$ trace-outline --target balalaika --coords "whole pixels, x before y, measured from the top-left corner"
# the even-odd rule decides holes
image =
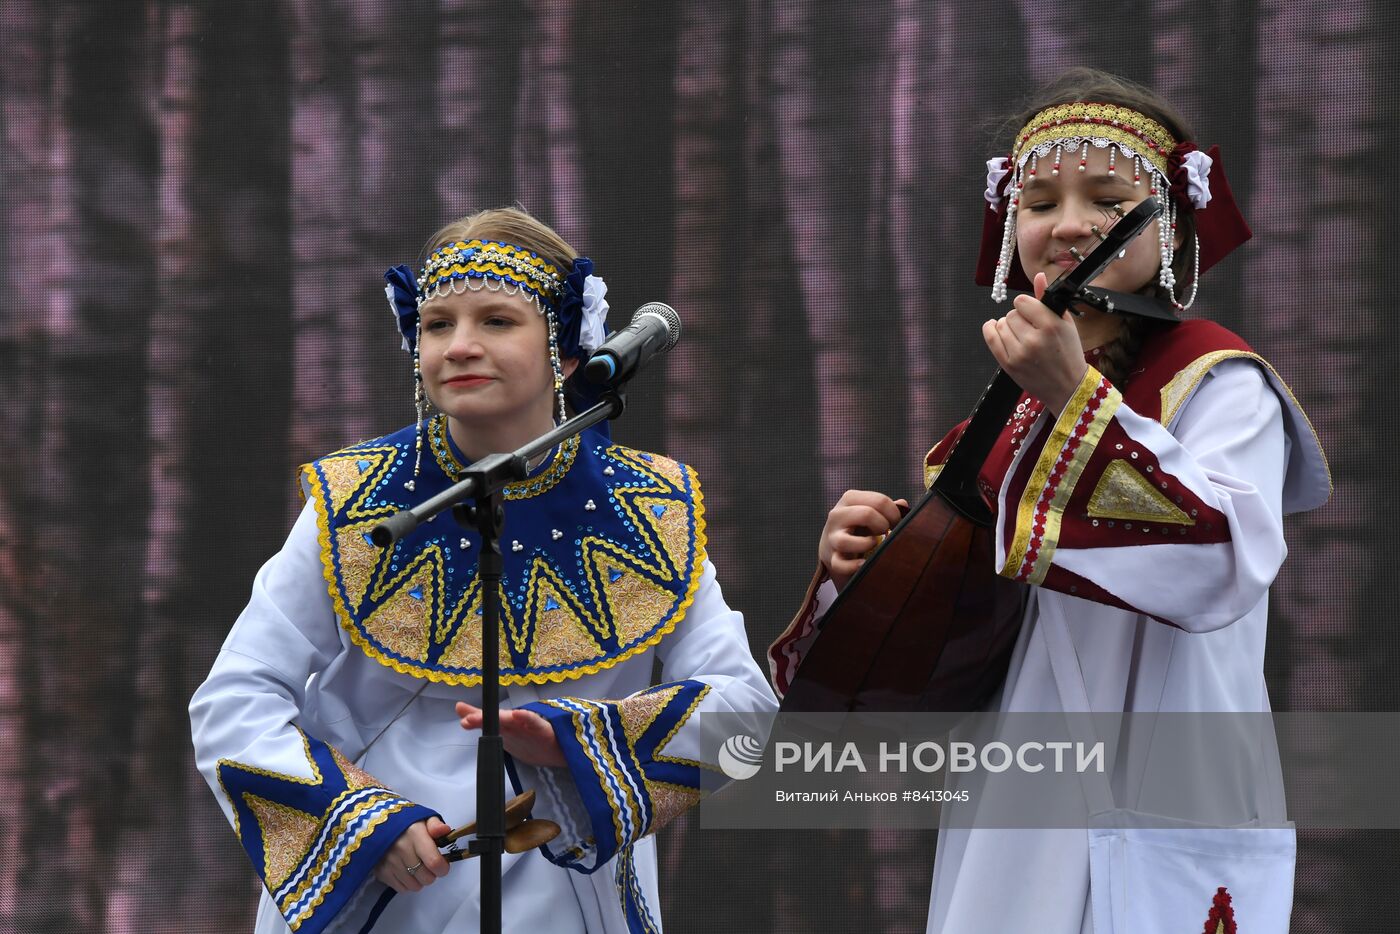
[[[974,711],[982,708],[1004,679],[1025,609],[1025,584],[998,575],[994,566],[994,514],[977,488],[977,476],[1022,392],[1011,378],[999,369],[977,404],[967,426],[926,495],[905,516],[855,574],[828,611],[782,702],[783,711]],[[1159,203],[1150,197],[1125,214],[1107,231],[1096,231],[1101,241],[1086,257],[1050,284],[1042,301],[1058,313],[1082,304],[1115,312],[1112,295],[1087,286],[1162,211]]]

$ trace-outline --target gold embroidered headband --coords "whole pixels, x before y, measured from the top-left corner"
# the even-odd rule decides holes
[[[1033,154],[1044,157],[1053,149],[1084,147],[1083,151],[1087,156],[1087,146],[1091,143],[1099,147],[1115,146],[1125,154],[1147,161],[1164,178],[1169,174],[1169,158],[1178,142],[1164,126],[1140,112],[1116,105],[1092,102],[1076,102],[1050,107],[1035,115],[1017,135],[1011,162],[1020,167]]]

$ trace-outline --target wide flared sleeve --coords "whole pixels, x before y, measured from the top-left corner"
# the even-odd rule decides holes
[[[370,875],[384,853],[407,827],[436,813],[405,799],[353,764],[345,753],[304,729],[302,714],[308,678],[329,664],[342,647],[324,579],[313,511],[302,512],[283,549],[257,573],[251,598],[190,705],[196,763],[290,929],[314,934],[328,929]]]
[[[567,768],[539,768],[515,763],[521,787],[537,789],[535,815],[560,822],[563,833],[544,849],[552,862],[591,873],[646,835],[654,832],[727,780],[718,766],[714,729],[722,721],[725,731],[746,732],[762,741],[777,703],[749,648],[741,615],[726,606],[711,564],[706,560],[695,601],[675,631],[658,648],[663,683],[619,699],[560,697],[524,705],[549,721],[567,761]]]
[[[1227,359],[1207,370],[1168,430],[1157,420],[1134,412],[1111,383],[1091,366],[1073,397],[1057,417],[1043,414],[1014,458],[998,493],[996,563],[1002,576],[1141,613],[1189,631],[1207,631],[1231,624],[1264,599],[1286,553],[1282,524],[1285,473],[1293,444],[1285,428],[1283,404],[1261,367],[1250,359]]]

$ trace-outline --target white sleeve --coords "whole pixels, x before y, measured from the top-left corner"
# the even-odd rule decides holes
[[[309,505],[302,513],[283,549],[258,571],[250,601],[232,629],[207,678],[192,698],[190,709],[196,763],[285,921],[294,929],[312,934],[327,930],[372,875],[374,867],[405,828],[435,813],[397,795],[350,762],[344,753],[302,729],[301,718],[308,678],[331,662],[342,647],[323,572],[314,511]]]
[[[1014,460],[999,495],[997,562],[1002,574],[1065,593],[1131,609],[1190,631],[1209,631],[1242,618],[1265,597],[1286,553],[1282,527],[1282,490],[1289,452],[1279,400],[1256,363],[1236,359],[1212,367],[1169,431],[1156,421],[1132,411],[1092,367],[1074,402]]]

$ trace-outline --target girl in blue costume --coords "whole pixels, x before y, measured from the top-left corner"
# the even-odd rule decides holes
[[[475,578],[479,538],[445,512],[382,552],[369,541],[369,529],[393,512],[425,500],[457,481],[464,466],[491,452],[511,451],[548,431],[564,412],[564,380],[602,340],[606,286],[554,231],[522,211],[498,208],[463,218],[431,238],[429,259],[416,279],[403,265],[385,274],[405,348],[413,353],[420,400],[418,424],[321,458],[301,470],[306,504],[284,547],[256,575],[252,597],[191,704],[196,759],[265,885],[256,931],[361,931],[388,888],[395,890],[373,927],[397,932],[476,931],[479,926],[479,875],[475,864],[449,865],[437,847],[443,834],[475,819],[476,729],[480,724],[481,590]],[[750,653],[740,614],[727,608],[706,555],[701,493],[693,471],[667,458],[611,444],[604,433],[590,431],[557,447],[507,491],[501,638],[502,725],[513,785],[538,793],[534,816],[557,821],[563,833],[546,847],[503,857],[503,915],[506,931],[611,932],[659,930],[654,832],[716,785],[715,744],[702,741],[697,713],[772,711],[775,699]],[[439,414],[423,418],[424,394]],[[652,685],[653,664],[659,661],[663,684]]]

